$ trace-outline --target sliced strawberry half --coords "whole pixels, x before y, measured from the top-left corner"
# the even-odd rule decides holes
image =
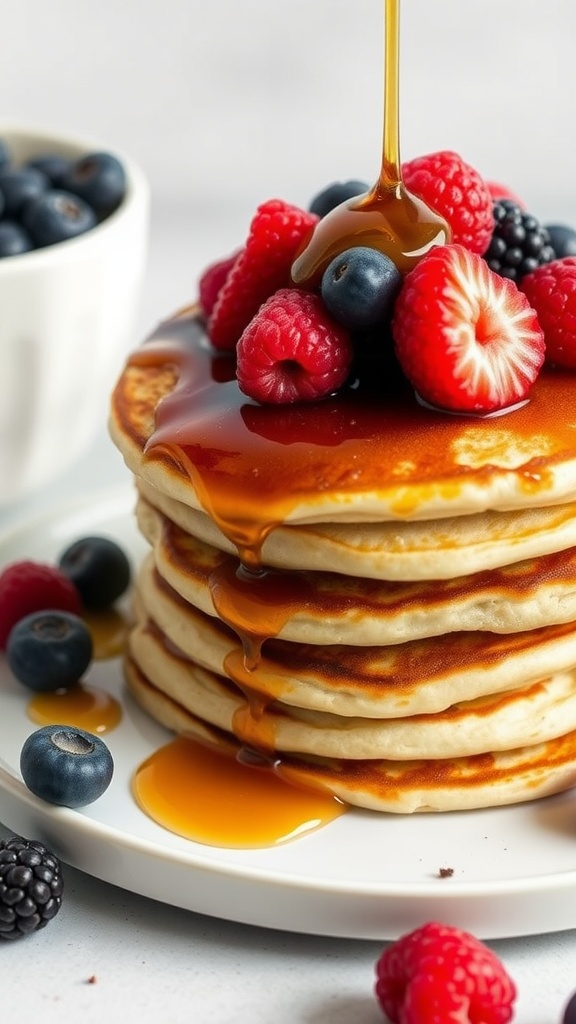
[[[505,408],[524,400],[537,377],[544,360],[545,348],[544,336],[535,311],[515,284],[491,271],[483,258],[459,245],[447,245],[435,248],[408,274],[395,306],[393,332],[398,359],[404,372],[421,398],[432,405],[452,411],[483,413]]]

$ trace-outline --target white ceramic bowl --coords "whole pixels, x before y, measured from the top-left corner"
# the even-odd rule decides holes
[[[118,209],[99,225],[82,236],[25,254],[0,259],[0,506],[34,492],[65,471],[88,448],[98,429],[106,424],[110,390],[128,350],[134,343],[133,331],[147,255],[149,211],[149,188],[141,171],[129,158],[113,149],[127,170],[127,195]],[[111,147],[93,141],[67,137],[51,132],[0,123],[0,137],[5,139],[16,163],[44,153],[75,157]]]

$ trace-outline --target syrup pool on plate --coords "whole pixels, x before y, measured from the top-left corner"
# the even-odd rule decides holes
[[[110,731],[118,725],[122,717],[122,708],[120,702],[106,690],[80,680],[75,686],[50,692],[37,692],[29,701],[27,707],[28,717],[39,726],[51,725],[55,722],[101,735]],[[82,613],[93,641],[93,661],[103,661],[120,656],[123,650],[127,626],[126,618],[118,609],[112,608],[96,612]]]

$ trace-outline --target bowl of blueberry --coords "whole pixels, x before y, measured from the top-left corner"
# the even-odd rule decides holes
[[[0,355],[2,362],[0,413],[0,506],[32,493],[65,471],[88,447],[99,427],[106,423],[109,390],[134,339],[133,332],[147,256],[149,211],[149,189],[143,173],[131,159],[100,144],[45,131],[0,124]]]

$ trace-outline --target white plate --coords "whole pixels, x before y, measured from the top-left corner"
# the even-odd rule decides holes
[[[515,807],[472,812],[404,817],[352,811],[314,833],[273,849],[241,850],[212,848],[184,840],[157,826],[138,809],[130,795],[130,779],[135,767],[170,735],[143,714],[123,692],[120,665],[103,661],[91,669],[91,680],[121,696],[126,711],[120,726],[106,737],[116,764],[112,786],[96,803],[81,811],[55,807],[35,798],[22,783],[18,767],[21,745],[34,727],[25,714],[26,694],[10,677],[4,660],[0,664],[0,818],[12,831],[44,840],[66,862],[111,883],[179,907],[230,920],[286,930],[345,937],[380,940],[394,937],[432,918],[463,927],[482,938],[498,938],[576,928],[576,792]],[[22,557],[50,561],[73,539],[94,532],[111,534],[138,560],[144,548],[132,518],[133,492],[98,494],[78,505],[56,510],[0,538],[0,566]],[[453,868],[451,877],[438,877],[441,868]]]

